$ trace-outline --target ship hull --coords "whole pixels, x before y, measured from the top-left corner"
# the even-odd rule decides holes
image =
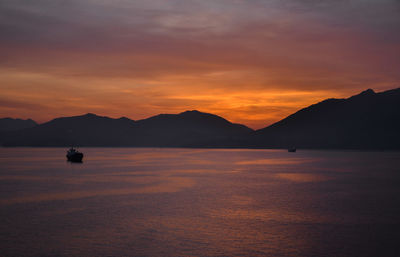
[[[83,156],[83,154],[81,153],[75,153],[70,155],[66,154],[68,155],[66,156],[68,161],[73,162],[82,162]]]

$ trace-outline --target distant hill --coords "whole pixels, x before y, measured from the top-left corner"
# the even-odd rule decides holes
[[[37,124],[36,122],[30,119],[25,120],[21,119],[5,118],[0,118],[0,131],[11,131],[18,130],[22,129],[29,128],[36,126]]]
[[[11,146],[128,146],[151,147],[224,147],[247,148],[290,148],[288,147],[327,149],[400,149],[400,88],[378,93],[369,89],[359,94],[346,99],[329,99],[300,110],[284,119],[268,127],[255,131],[243,125],[232,123],[221,117],[211,114],[194,111],[188,111],[177,114],[162,114],[146,119],[136,121],[125,118],[114,119],[93,114],[71,117],[58,118],[46,123],[38,125],[32,121],[20,129],[16,130],[0,131],[0,145]]]
[[[229,141],[236,137],[245,136],[249,135],[253,130],[243,125],[231,123],[225,119],[213,114],[203,113],[195,110],[193,111],[188,111],[178,114],[162,114],[146,119],[138,121],[135,130],[135,135],[141,135],[135,139],[138,145],[145,146],[174,146],[197,147],[208,147],[219,146],[225,141]]]
[[[329,99],[305,108],[270,126],[255,132],[248,144],[249,146],[256,147],[286,148],[294,146],[300,148],[331,148],[354,149],[400,149],[400,88],[379,93],[375,93],[373,90],[369,89],[359,94],[346,99]]]
[[[18,131],[9,132],[2,140],[2,145],[17,146],[68,146],[72,145],[87,146],[97,146],[118,145],[122,145],[125,139],[130,134],[130,130],[135,122],[126,118],[114,119],[106,117],[102,117],[89,113],[88,114],[80,116],[57,118],[46,123],[38,125],[39,126]]]
[[[139,121],[134,121],[127,118],[114,119],[106,117],[102,117],[92,114],[88,114],[81,116],[58,118],[35,127],[18,131],[10,132],[1,140],[3,145],[8,146],[69,146],[73,145],[80,146],[148,146],[175,147],[214,146],[217,142],[227,140],[234,137],[249,134],[252,130],[243,125],[234,124],[218,116],[196,111],[188,111],[178,114],[163,114]]]

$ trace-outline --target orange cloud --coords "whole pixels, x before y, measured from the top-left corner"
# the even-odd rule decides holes
[[[329,97],[346,97],[368,88],[383,90],[398,86],[400,79],[400,37],[397,32],[400,20],[396,9],[399,3],[392,1],[374,1],[353,3],[359,8],[349,9],[343,1],[277,1],[260,2],[232,1],[186,1],[182,3],[174,0],[101,3],[72,0],[62,6],[45,1],[25,3],[16,1],[0,7],[0,37],[0,116],[31,118],[43,122],[58,116],[77,115],[90,112],[113,117],[126,116],[136,120],[160,113],[177,113],[191,108],[220,115],[234,122],[243,123],[254,128],[260,128],[279,120],[301,108]]]

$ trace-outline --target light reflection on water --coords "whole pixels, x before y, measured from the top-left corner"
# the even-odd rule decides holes
[[[200,149],[110,148],[82,148],[85,155],[84,164],[72,164],[65,161],[65,148],[0,148],[0,233],[1,256],[400,256],[400,249],[398,245],[400,224],[400,152],[300,151],[294,154],[281,150]]]

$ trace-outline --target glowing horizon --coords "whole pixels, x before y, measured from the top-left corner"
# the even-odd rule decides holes
[[[56,117],[80,115],[88,112],[115,118],[123,116],[136,120],[163,113],[178,113],[188,110],[197,110],[222,116],[232,122],[243,124],[255,129],[265,127],[307,106],[331,97],[345,98],[369,88],[379,91],[399,87],[400,77],[400,2],[395,0],[307,1],[296,0],[248,1],[233,0],[209,1],[158,0],[154,1],[117,1],[73,0],[66,2],[45,0],[30,2],[17,0],[3,2],[0,6],[0,117],[31,118],[41,123]]]

